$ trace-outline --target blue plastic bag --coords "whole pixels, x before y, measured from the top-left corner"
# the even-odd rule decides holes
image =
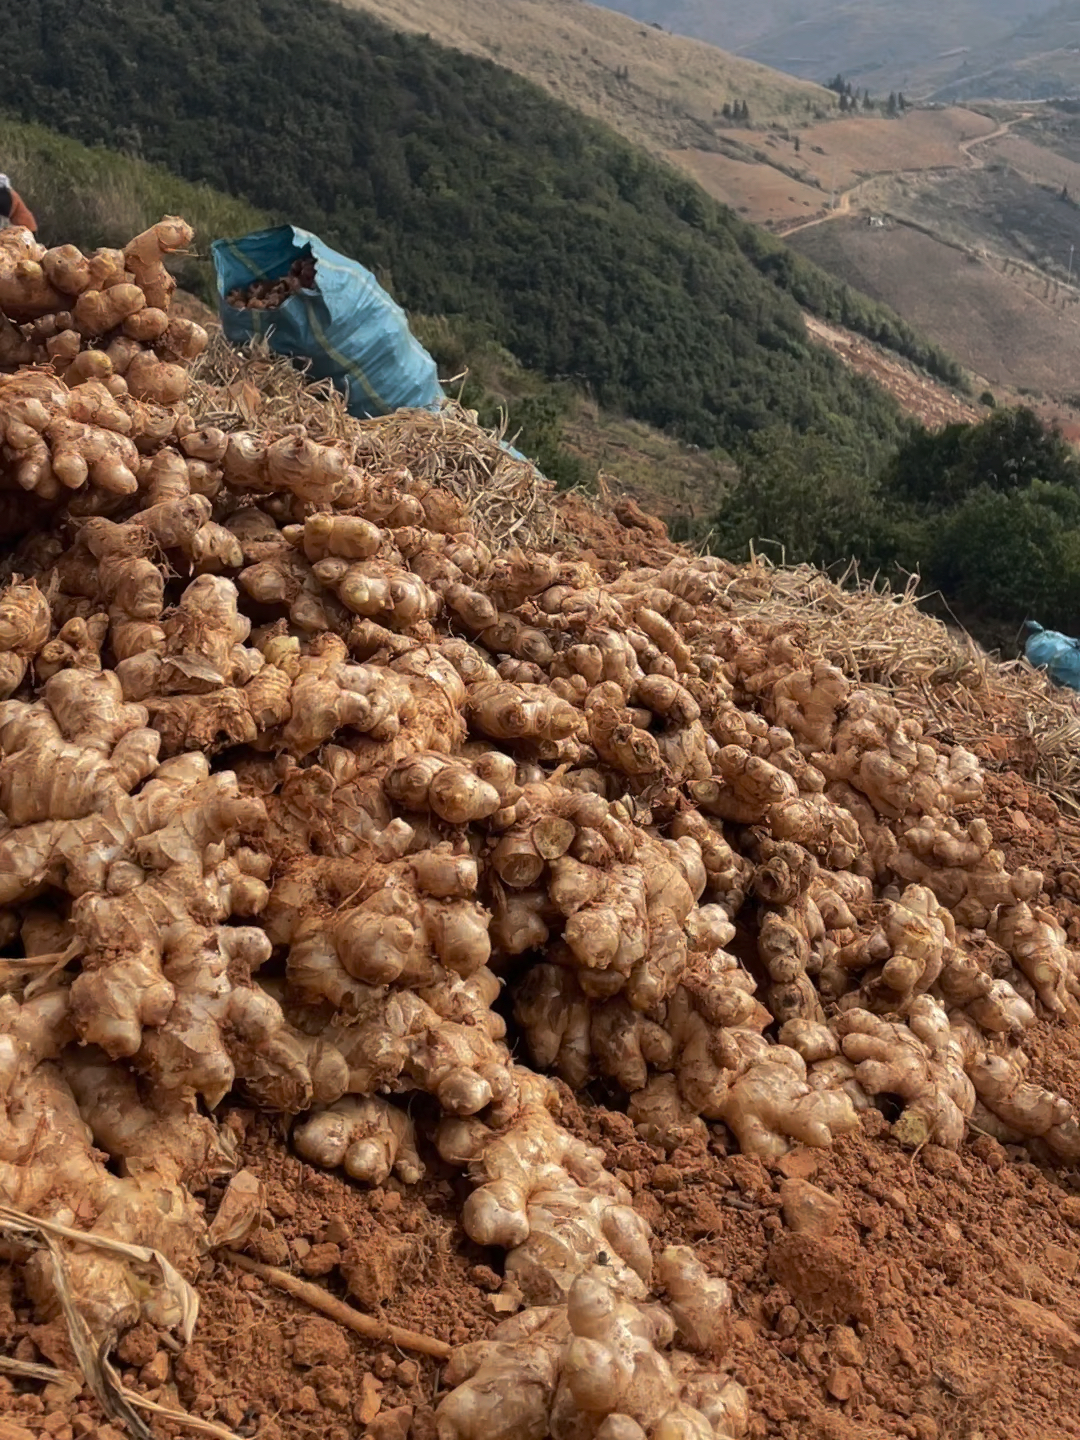
[[[240,238],[216,240],[212,246],[223,331],[230,341],[241,344],[262,336],[277,354],[311,360],[310,375],[317,380],[329,378],[345,396],[349,413],[360,419],[385,414],[400,408],[435,408],[443,398],[434,360],[409,331],[406,314],[363,266],[328,247],[309,231],[287,225],[246,234]],[[238,309],[225,303],[226,294],[257,279],[277,279],[287,274],[294,261],[309,254],[315,259],[315,288],[296,292],[274,310]]]
[[[1034,621],[1026,621],[1026,627],[1031,633],[1025,645],[1025,656],[1031,664],[1037,668],[1045,669],[1053,683],[1080,691],[1080,640],[1058,632],[1045,630]]]

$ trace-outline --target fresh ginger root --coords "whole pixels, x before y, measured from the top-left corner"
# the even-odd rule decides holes
[[[357,1097],[349,1096],[324,1110],[318,1111],[293,1129],[293,1142],[301,1157],[326,1169],[341,1165],[352,1178],[374,1185],[381,1185],[393,1171],[405,1183],[415,1183],[423,1177],[424,1169],[417,1153],[412,1122],[405,1112],[376,1097]]]
[[[867,1095],[890,1094],[903,1098],[906,1108],[894,1128],[897,1137],[914,1148],[928,1141],[955,1149],[963,1137],[966,1119],[971,1115],[976,1094],[965,1072],[964,1046],[951,1031],[943,1010],[925,995],[913,1004],[912,1027],[886,1021],[859,1008],[846,1011],[836,1023],[843,1055],[854,1067],[854,1076]]]
[[[725,1437],[734,1440],[746,1433],[747,1407],[743,1388],[723,1374],[694,1373],[685,1356],[665,1354],[673,1339],[671,1323],[663,1313],[620,1297],[600,1265],[576,1279],[564,1307],[531,1309],[497,1327],[491,1339],[466,1346],[453,1357],[444,1378],[455,1387],[438,1408],[436,1419],[442,1440],[552,1436],[552,1440],[634,1440],[647,1436],[676,1440],[682,1437]]]

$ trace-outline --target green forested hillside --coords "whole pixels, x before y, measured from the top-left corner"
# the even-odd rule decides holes
[[[182,214],[196,229],[198,252],[170,261],[181,285],[208,301],[213,300],[213,272],[208,253],[209,242],[215,235],[269,224],[265,215],[247,203],[221,193],[204,184],[191,184],[165,169],[104,148],[90,148],[41,126],[10,120],[0,113],[0,168],[13,177],[17,189],[29,199],[45,244],[73,243],[84,249],[120,245],[167,213]]]
[[[0,102],[10,111],[90,142],[120,147],[310,227],[378,270],[407,308],[483,322],[522,362],[551,378],[566,378],[589,389],[601,403],[670,429],[698,445],[733,447],[747,434],[779,419],[800,432],[828,433],[870,457],[894,440],[901,421],[888,397],[809,344],[793,295],[827,316],[848,313],[887,342],[943,373],[959,373],[888,313],[864,303],[711,201],[695,184],[496,65],[391,30],[324,0],[81,0],[23,0],[6,15],[0,55]]]

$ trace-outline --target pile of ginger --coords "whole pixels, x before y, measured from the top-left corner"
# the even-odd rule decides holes
[[[746,1394],[726,1369],[731,1295],[688,1251],[662,1250],[601,1156],[560,1125],[557,1078],[576,1091],[599,1075],[620,1088],[641,1136],[670,1149],[724,1132],[746,1153],[769,1159],[852,1132],[870,1107],[889,1108],[899,1142],[958,1147],[970,1125],[1070,1163],[1080,1159],[1080,1128],[1068,1102],[1027,1079],[1023,1035],[1037,1017],[1071,1015],[1080,992],[1080,961],[1042,898],[1041,874],[1008,870],[978,809],[983,780],[973,755],[926,740],[917,721],[730,607],[722,561],[676,554],[661,568],[609,571],[561,554],[492,551],[449,489],[360,464],[355,443],[320,444],[297,426],[259,433],[202,426],[185,404],[189,363],[206,344],[205,330],[170,317],[166,255],[190,242],[190,228],[170,216],[119,251],[42,250],[24,230],[0,232],[0,520],[9,543],[0,608],[0,925],[7,954],[0,991],[0,1197],[34,1215],[155,1248],[189,1274],[206,1244],[207,1218],[189,1188],[236,1165],[215,1113],[230,1094],[288,1116],[297,1154],[369,1185],[419,1182],[433,1157],[465,1171],[473,1187],[461,1219],[472,1240],[505,1251],[505,1287],[520,1311],[451,1359],[438,1420],[441,1439],[721,1440],[746,1433]],[[132,1277],[130,1259],[69,1244],[71,1278],[90,1327],[104,1338],[140,1320],[177,1324],[173,1292]],[[28,1262],[27,1285],[44,1318],[57,1311],[49,1273]]]

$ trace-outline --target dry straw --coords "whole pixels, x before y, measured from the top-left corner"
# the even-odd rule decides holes
[[[406,468],[417,481],[442,484],[465,503],[471,521],[483,541],[500,550],[516,544],[526,549],[553,549],[559,539],[552,486],[530,462],[517,459],[501,446],[500,437],[478,426],[476,414],[449,400],[436,412],[404,410],[379,419],[360,421],[348,415],[342,398],[328,381],[311,383],[293,362],[274,355],[262,341],[238,351],[216,332],[207,351],[195,367],[190,404],[200,423],[228,430],[250,429],[262,434],[284,433],[291,425],[303,424],[314,440],[340,442],[358,467],[381,473]]]

